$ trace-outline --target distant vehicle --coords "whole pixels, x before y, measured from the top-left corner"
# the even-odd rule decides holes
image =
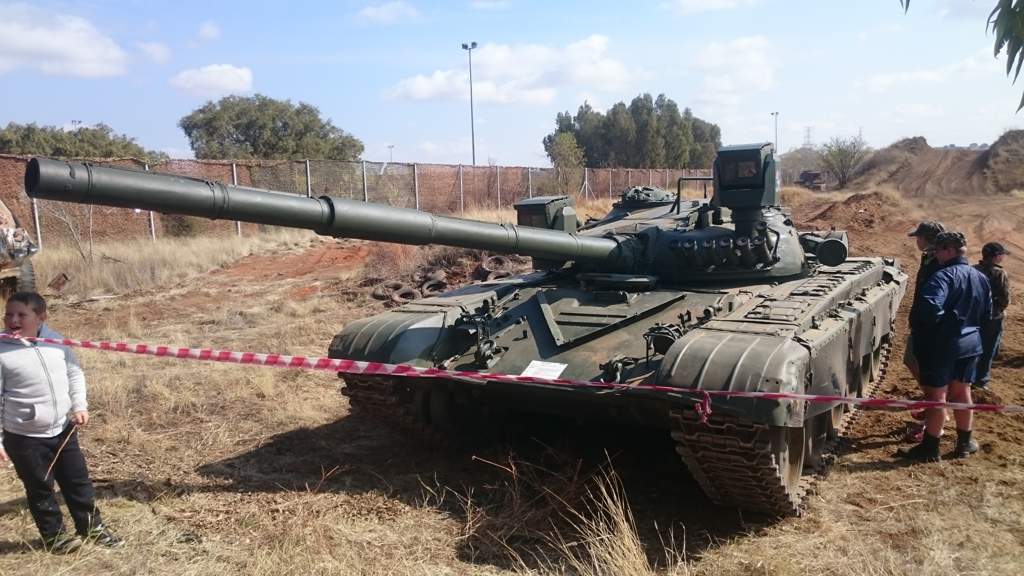
[[[801,172],[797,181],[798,184],[812,190],[824,190],[826,186],[826,179],[825,174],[821,171],[814,171],[806,170]]]
[[[0,202],[0,297],[4,300],[12,294],[18,291],[32,291],[36,290],[34,270],[30,258],[38,249],[29,236],[28,232],[22,227],[13,213],[4,203]]]

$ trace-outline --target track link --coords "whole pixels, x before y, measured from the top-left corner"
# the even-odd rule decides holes
[[[854,407],[844,415],[821,450],[821,455],[813,465],[805,466],[799,482],[788,487],[785,481],[785,473],[772,450],[772,426],[714,414],[703,424],[694,410],[677,408],[670,411],[671,434],[676,443],[676,451],[705,493],[716,503],[764,513],[773,516],[791,516],[801,514],[817,480],[823,477],[835,456],[842,439],[852,426],[861,412]],[[883,382],[888,366],[894,332],[890,332],[891,337],[882,344],[878,374],[863,393],[865,397],[873,396]]]

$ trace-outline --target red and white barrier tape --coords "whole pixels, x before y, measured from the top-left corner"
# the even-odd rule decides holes
[[[866,407],[911,410],[930,408],[943,408],[956,410],[969,409],[978,411],[1004,413],[1024,413],[1024,405],[973,404],[919,400],[887,399],[789,393],[690,389],[649,384],[608,383],[557,378],[553,379],[472,371],[453,371],[407,365],[339,359],[194,348],[172,347],[151,344],[15,336],[0,332],[0,339],[12,339],[82,348],[162,357],[334,372],[350,374],[387,375],[405,377],[445,378],[483,382],[490,381],[559,387],[588,388],[630,391],[652,391],[703,398],[706,404],[708,397],[747,398],[774,400],[797,400],[815,403],[845,403]]]

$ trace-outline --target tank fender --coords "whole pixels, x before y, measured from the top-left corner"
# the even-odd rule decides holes
[[[684,389],[804,393],[809,372],[810,353],[807,348],[794,338],[792,330],[785,327],[760,324],[744,324],[743,331],[715,329],[717,323],[713,320],[703,327],[692,330],[678,340],[667,350],[656,377],[657,384]],[[759,423],[786,426],[801,426],[804,419],[805,404],[799,401],[740,398],[721,399],[712,398],[712,408],[726,414],[739,415]]]
[[[401,363],[427,367],[432,366],[437,346],[450,324],[459,318],[458,309],[435,308],[434,309],[408,310],[402,309],[354,321],[333,337],[328,352],[328,357],[397,364]]]

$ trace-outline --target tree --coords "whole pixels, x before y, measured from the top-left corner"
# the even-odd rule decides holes
[[[361,141],[321,117],[317,107],[301,102],[297,105],[258,94],[251,97],[227,96],[216,102],[209,102],[180,120],[179,124],[188,138],[196,158],[206,159],[253,158],[262,159],[296,159],[301,158],[347,160],[357,160],[364,149]]]
[[[997,0],[995,7],[990,13],[986,25],[986,30],[991,29],[995,36],[994,47],[994,54],[997,58],[1004,48],[1006,49],[1006,72],[1007,76],[1013,75],[1013,83],[1015,84],[1024,65],[1024,0]],[[909,11],[910,0],[899,0],[905,11]],[[1016,111],[1024,110],[1024,95]]]
[[[168,156],[161,152],[147,150],[136,143],[134,139],[122,134],[116,134],[111,127],[101,123],[93,126],[83,126],[68,130],[55,126],[38,126],[34,123],[20,124],[11,122],[0,131],[0,153],[47,156],[69,158],[125,158],[130,157],[153,163],[166,160]]]
[[[665,145],[656,114],[654,102],[650,94],[644,94],[633,99],[629,108],[636,131],[636,155],[633,159],[634,164],[651,168],[662,168],[665,164]]]
[[[694,117],[688,108],[681,114],[677,104],[662,93],[655,99],[649,94],[641,94],[633,99],[628,107],[624,102],[617,102],[604,114],[595,110],[585,101],[574,117],[568,112],[559,112],[556,117],[556,131],[543,139],[546,150],[557,135],[564,132],[572,135],[583,152],[589,166],[631,168],[708,168],[721,144],[720,129],[715,125]]]
[[[606,126],[604,132],[604,138],[605,148],[608,152],[606,159],[607,165],[619,167],[634,167],[637,156],[635,152],[636,146],[636,127],[632,116],[624,103],[618,102],[608,111]]]
[[[821,165],[837,179],[839,188],[845,188],[853,171],[867,156],[869,151],[863,139],[859,136],[846,139],[835,137],[821,147]]]
[[[689,166],[690,154],[693,143],[693,136],[691,125],[680,112],[676,103],[660,94],[655,103],[656,112],[663,131],[665,162],[665,167],[682,167]],[[687,109],[687,114],[692,115]]]
[[[584,155],[572,134],[567,132],[557,132],[550,141],[550,145],[546,147],[546,151],[554,167],[560,193],[566,195],[574,193],[576,185],[581,179],[581,173],[585,163]]]

